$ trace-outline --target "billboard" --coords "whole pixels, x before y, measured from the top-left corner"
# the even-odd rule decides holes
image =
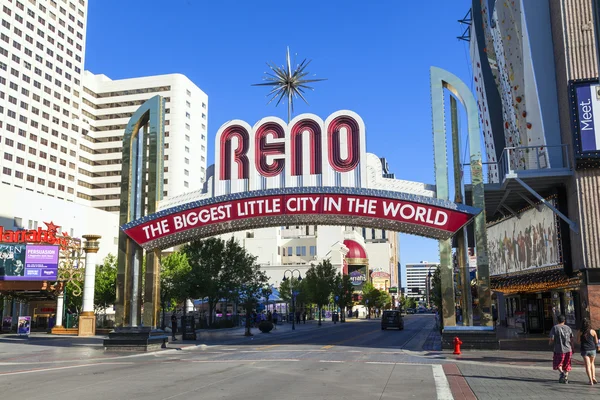
[[[0,280],[10,281],[36,281],[43,280],[56,281],[58,273],[59,251],[59,246],[32,245],[9,243],[0,243]]]
[[[363,286],[368,280],[368,273],[366,265],[348,265],[348,273],[350,277],[351,282],[357,291],[361,291]]]
[[[597,79],[593,80],[579,80],[571,82],[571,96],[574,124],[575,146],[575,150],[577,158],[590,159],[600,158],[600,86]]]
[[[560,264],[560,242],[558,238],[557,223],[554,213],[547,207],[542,207],[539,212],[535,207],[520,214],[520,218],[515,217],[509,218],[487,228],[490,275],[497,275]]]

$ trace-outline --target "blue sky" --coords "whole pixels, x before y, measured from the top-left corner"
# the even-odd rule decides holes
[[[429,67],[433,65],[449,70],[471,84],[467,44],[456,39],[463,29],[458,22],[470,8],[470,0],[425,2],[392,0],[383,1],[341,0],[290,2],[281,1],[121,0],[90,0],[87,36],[86,69],[116,79],[171,73],[184,73],[209,96],[209,163],[213,161],[214,137],[219,127],[228,120],[239,118],[252,124],[262,117],[273,115],[286,119],[286,106],[267,105],[266,89],[249,86],[261,82],[268,60],[283,65],[287,45],[300,62],[304,58],[313,59],[309,70],[327,81],[315,84],[315,91],[308,94],[309,106],[297,101],[296,113],[311,112],[325,118],[332,112],[348,108],[360,114],[367,127],[367,151],[387,158],[391,169],[398,178],[433,183],[433,153],[429,80]],[[437,241],[401,234],[400,241],[401,263],[439,260]]]

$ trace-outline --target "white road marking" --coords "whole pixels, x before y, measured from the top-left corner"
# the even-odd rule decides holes
[[[330,360],[319,360],[319,362],[324,363],[344,363],[344,361]]]
[[[387,365],[394,365],[398,363],[390,362],[366,362],[366,364],[370,364]]]
[[[26,374],[55,371],[60,370],[78,368],[94,366],[111,365],[131,365],[135,363],[129,362],[113,362],[111,363],[105,363],[85,364],[68,366],[48,368],[44,368],[25,370],[9,372],[4,372],[0,373],[0,377],[13,375]]]
[[[432,366],[433,376],[434,378],[437,396],[437,400],[452,400],[454,399],[447,379],[443,369],[442,365],[437,364]]]

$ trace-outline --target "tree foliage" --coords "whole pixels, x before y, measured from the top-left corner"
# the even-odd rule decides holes
[[[431,283],[430,298],[431,302],[436,306],[438,310],[442,310],[442,300],[441,277],[441,272],[438,266],[435,270],[431,279]]]
[[[183,246],[182,251],[187,257],[190,268],[186,278],[185,298],[205,299],[209,309],[209,324],[212,324],[212,319],[217,303],[223,299],[242,302],[246,307],[250,304],[255,304],[260,295],[260,291],[265,285],[267,281],[265,274],[259,270],[255,257],[249,253],[233,238],[227,241],[217,238],[210,238],[203,240],[195,240]]]
[[[391,296],[385,291],[381,291],[377,289],[370,283],[365,283],[363,286],[363,294],[361,304],[365,305],[368,310],[369,314],[373,308],[378,309],[382,309],[391,307]]]
[[[101,264],[96,267],[96,271],[94,293],[94,307],[97,312],[104,310],[111,306],[115,303],[116,299],[117,262],[117,257],[112,254],[108,254],[104,259],[102,264]]]
[[[334,301],[341,310],[344,315],[347,307],[351,307],[353,304],[353,299],[354,285],[353,285],[349,275],[343,275],[338,273],[335,278],[333,293],[334,297]],[[335,300],[336,296],[338,300]]]
[[[337,271],[336,270],[329,260],[324,260],[316,266],[313,265],[307,272],[305,280],[306,290],[310,301],[316,304],[319,310],[319,326],[321,323],[322,307],[330,302],[330,297],[334,290],[335,279]]]
[[[170,311],[176,309],[177,305],[185,301],[188,291],[187,282],[187,275],[189,274],[190,268],[186,254],[181,252],[176,251],[161,259],[160,272],[160,294],[161,308],[165,311]]]

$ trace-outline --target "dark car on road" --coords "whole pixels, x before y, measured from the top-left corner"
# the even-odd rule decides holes
[[[381,323],[381,330],[385,330],[388,328],[397,328],[400,330],[404,330],[404,322],[402,317],[400,311],[394,310],[387,310],[383,311]]]

